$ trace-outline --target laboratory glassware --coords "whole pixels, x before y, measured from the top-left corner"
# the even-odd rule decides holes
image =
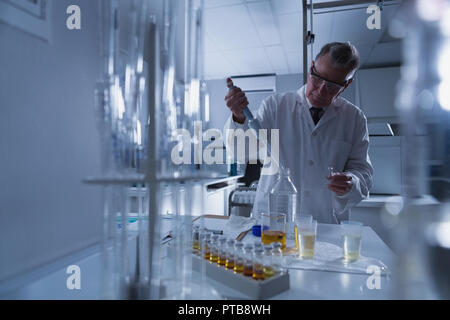
[[[263,266],[264,275],[265,279],[272,277],[274,274],[273,262],[272,253],[272,246],[269,245],[265,245],[264,247]]]
[[[282,213],[274,212],[269,213],[262,213],[261,218],[262,216],[262,226],[261,239],[262,243],[266,245],[270,244],[274,242],[280,242],[282,245],[282,249],[284,250],[286,246],[286,214]]]
[[[253,273],[253,246],[250,244],[246,244],[244,248],[244,254],[245,252],[244,259],[243,274],[246,276],[252,277]]]
[[[275,273],[278,273],[283,272],[283,259],[282,244],[279,242],[273,242],[272,245],[272,263],[274,270]]]
[[[244,267],[245,254],[244,249],[244,243],[237,241],[235,244],[235,256],[234,267],[233,269],[235,273],[243,273]]]
[[[253,279],[258,280],[264,280],[264,254],[264,250],[263,248],[258,246],[254,249],[253,258],[253,273],[252,275]]]
[[[299,226],[298,232],[299,242],[299,253],[301,258],[306,259],[312,259],[314,256],[315,241],[316,237],[317,227],[317,221],[314,220],[310,223],[305,223]]]
[[[234,269],[235,263],[235,258],[236,254],[235,245],[236,241],[233,239],[229,239],[227,242],[226,260],[226,264],[225,265],[227,269]]]
[[[341,230],[342,236],[343,250],[344,260],[347,262],[352,262],[358,260],[360,255],[362,240],[362,234],[363,224],[359,222],[355,221],[341,221]]]
[[[269,208],[270,212],[282,213],[286,214],[286,239],[294,239],[294,235],[295,217],[300,208],[297,207],[299,199],[298,197],[297,190],[292,181],[290,177],[290,170],[286,168],[280,168],[277,179],[272,186],[269,195]]]

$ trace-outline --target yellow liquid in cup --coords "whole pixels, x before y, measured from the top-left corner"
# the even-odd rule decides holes
[[[315,235],[314,233],[300,233],[300,254],[302,258],[311,259],[312,259],[314,255]]]

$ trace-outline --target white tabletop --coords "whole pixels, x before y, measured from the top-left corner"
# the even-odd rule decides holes
[[[99,252],[93,252],[92,248],[87,256],[82,258],[78,257],[70,259],[66,259],[64,263],[59,265],[59,269],[18,289],[2,294],[0,298],[13,299],[98,299],[100,294],[101,272],[101,257]],[[381,277],[381,284],[380,289],[369,289],[366,282],[371,274],[354,274],[333,272],[302,270],[289,270],[290,276],[290,289],[272,298],[275,299],[388,299],[393,298],[392,291],[392,278]],[[393,253],[374,232],[370,227],[364,227],[363,234],[362,255],[379,259],[392,270],[395,257]],[[317,241],[324,241],[341,246],[340,230],[338,225],[318,224]],[[66,268],[71,264],[79,265],[81,272],[81,290],[67,290],[66,282],[69,276],[66,272]],[[210,279],[209,283],[225,298],[244,299],[249,298],[239,292]],[[258,239],[249,233],[244,240],[253,241]]]

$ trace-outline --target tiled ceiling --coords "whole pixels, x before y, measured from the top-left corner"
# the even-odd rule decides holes
[[[220,79],[232,75],[243,75],[267,73],[286,74],[302,73],[303,59],[302,32],[303,25],[301,0],[204,0],[205,6],[205,40],[204,73],[205,79]],[[380,40],[386,38],[385,34],[388,24],[399,5],[385,5],[382,14],[382,30],[369,30],[366,26],[366,21],[369,15],[366,11],[368,4],[356,6],[339,8],[316,10],[313,19],[313,29],[316,39],[313,48],[313,55],[317,54],[323,44],[333,41],[350,41],[359,49],[363,64],[383,64],[395,63],[394,59],[399,59],[399,48],[398,44],[379,44]],[[329,0],[316,1],[314,3],[331,1]],[[377,47],[381,45],[387,50]]]

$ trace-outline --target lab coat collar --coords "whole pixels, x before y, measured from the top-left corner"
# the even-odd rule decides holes
[[[307,118],[309,118],[309,121],[312,126],[314,131],[318,129],[326,123],[337,116],[337,110],[339,106],[337,103],[338,97],[332,104],[327,107],[325,112],[316,126],[315,126],[311,117],[309,109],[310,109],[309,103],[305,95],[306,85],[297,90],[297,98],[296,96],[297,101],[301,107],[303,115],[307,115]]]

